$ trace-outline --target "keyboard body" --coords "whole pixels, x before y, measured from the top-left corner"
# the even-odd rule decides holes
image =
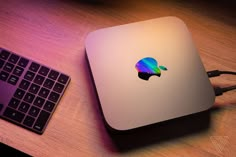
[[[7,50],[0,48],[0,117],[13,123],[30,130],[40,134],[44,132],[46,127],[56,108],[70,81],[70,77],[67,75],[42,64],[34,61],[28,58]]]

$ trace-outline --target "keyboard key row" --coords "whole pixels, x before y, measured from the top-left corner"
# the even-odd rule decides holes
[[[3,70],[9,73],[11,73],[13,71],[13,75],[14,74],[20,77],[24,71],[24,69],[18,66],[14,66],[14,65],[10,63],[6,63],[6,64],[3,69],[5,69]],[[14,69],[14,72],[13,70]]]
[[[56,80],[59,75],[59,72],[58,72],[54,70],[51,70],[50,72],[49,68],[42,66],[41,68],[40,67],[40,65],[38,63],[32,62],[29,68],[29,70],[30,70],[36,73],[37,71],[38,73],[38,69],[39,71],[39,74],[40,74],[44,76],[47,76],[48,72],[49,72],[49,73],[48,77],[52,79],[52,80]],[[39,68],[41,69],[40,70],[39,69]]]
[[[51,89],[53,86],[55,82],[53,80],[47,79],[46,79],[45,83],[44,80],[46,78],[40,75],[36,75],[36,77],[35,78],[35,73],[31,72],[32,71],[27,71],[24,77],[26,80],[31,81],[35,81],[33,82],[39,85],[42,85],[43,83],[44,82],[44,87]],[[57,83],[54,89],[57,92],[61,93],[63,91],[64,87],[63,83],[64,84],[68,81],[69,77],[65,75],[61,74],[58,80],[58,81],[63,84]],[[13,70],[14,66],[13,64],[7,63],[7,64],[4,69],[6,72],[2,71],[0,77],[1,80],[6,81],[9,75],[10,74],[6,73],[9,72],[9,73]],[[13,73],[14,74],[20,77],[22,74],[24,70],[20,67],[16,66]],[[16,84],[19,78],[15,76],[11,76],[11,80],[8,82],[14,85]],[[56,77],[55,75],[52,77]]]
[[[34,127],[33,128],[41,132],[44,127],[50,116],[50,113],[47,112],[43,110],[40,113],[40,110],[36,107],[33,106],[30,108],[29,115],[26,116],[26,118],[25,118],[25,114],[21,113],[21,112],[11,108],[7,107],[3,114],[6,118],[10,119],[19,123],[22,123],[22,120],[25,125],[31,127],[34,125]],[[30,106],[25,106],[20,109],[25,110],[25,108],[29,107]],[[38,117],[36,121],[36,122],[34,117]]]
[[[39,73],[41,72],[38,73],[41,74],[41,75],[36,75],[36,76],[35,80],[34,77],[35,77],[35,73],[30,71],[27,71],[27,72],[24,77],[26,79],[30,81],[32,81],[34,79],[35,82],[36,83],[41,85],[43,82],[45,77],[41,76],[42,75],[46,76],[45,75],[45,73],[43,72]],[[61,74],[58,79],[58,83],[59,82],[63,84],[66,84],[68,82],[69,78],[69,77],[63,74]],[[52,80],[56,80],[59,74],[58,72],[51,70],[51,72],[50,72],[48,77],[52,79]]]
[[[28,87],[30,93],[37,94],[40,88],[40,86],[36,84],[32,83],[31,86],[30,86],[30,83],[29,81],[23,79],[20,84],[19,86],[21,89],[28,90]],[[54,86],[53,90],[54,91],[58,93],[61,93],[64,89],[65,86],[59,83],[56,83],[55,86],[54,84],[54,81],[53,81],[49,79],[47,79],[44,84],[43,86],[47,88],[48,89],[52,89],[53,86],[53,84]],[[31,87],[29,88],[29,86]]]
[[[30,104],[30,103],[22,101],[23,102],[19,102],[21,101],[15,98],[12,98],[8,105],[8,106],[12,108],[17,109],[23,112],[26,113],[31,105]],[[39,109],[43,107],[43,109],[47,110],[48,112],[52,112],[54,107],[55,107],[55,103],[48,101],[47,100],[45,104],[45,99],[44,99],[40,97],[36,97],[36,98],[33,103],[33,105],[38,107]],[[19,106],[19,109],[18,108]]]
[[[28,64],[29,60],[24,58],[22,58],[19,56],[15,54],[11,54],[11,56],[10,53],[8,51],[2,50],[0,53],[0,58],[4,60],[7,60],[12,63],[15,64],[18,62],[18,65],[25,68]],[[9,60],[8,58],[10,56]],[[0,67],[1,69],[1,65]]]
[[[38,106],[42,106],[42,103],[44,103],[43,97],[45,99],[47,99],[48,96],[48,100],[53,101],[51,102],[57,103],[59,101],[60,95],[58,93],[52,92],[50,94],[50,91],[44,88],[41,88],[39,94],[40,97],[37,97],[34,103],[34,104]],[[34,101],[35,97],[35,95],[30,93],[26,93],[24,90],[18,89],[17,89],[14,95],[14,97],[20,100],[22,99],[26,102],[31,103]],[[16,103],[15,101],[14,103]]]
[[[8,118],[18,122],[19,122],[20,124],[23,119],[25,115],[22,113],[16,110],[12,109],[8,107],[7,107],[3,114],[4,116]]]
[[[32,62],[29,68],[30,71],[37,73],[37,72],[42,75],[45,76],[47,76],[48,75],[48,77],[54,80],[56,80],[57,76],[58,78],[59,72],[57,72],[53,70],[49,71],[51,70],[50,69],[44,66],[39,67],[41,66],[37,63],[33,62]],[[49,73],[49,75],[47,74]],[[50,71],[50,74],[49,72]]]
[[[41,88],[39,94],[37,94],[41,97],[46,99],[47,98],[52,101],[55,102],[57,102],[59,99],[60,95],[57,93],[53,92],[49,93],[51,92],[49,90],[45,88]],[[35,97],[36,96],[30,93],[26,93],[24,90],[18,89],[17,89],[14,95],[14,97],[20,99],[20,100],[23,99],[24,96],[24,101],[29,102],[27,103],[32,103]]]

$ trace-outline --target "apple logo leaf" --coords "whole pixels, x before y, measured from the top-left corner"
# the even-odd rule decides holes
[[[166,67],[161,65],[162,66],[159,66],[160,69],[166,71],[168,69]]]

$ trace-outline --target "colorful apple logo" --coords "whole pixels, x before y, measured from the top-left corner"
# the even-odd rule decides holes
[[[151,76],[155,75],[159,77],[161,76],[161,70],[167,71],[166,70],[168,69],[164,66],[158,66],[158,62],[153,58],[149,57],[147,57],[142,59],[136,63],[135,68],[137,69],[139,78],[144,80],[148,80]]]

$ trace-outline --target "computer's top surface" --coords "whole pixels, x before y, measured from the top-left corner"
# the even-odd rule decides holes
[[[212,106],[215,98],[213,89],[208,78],[205,70],[198,53],[194,45],[189,32],[183,21],[175,17],[166,17],[145,21],[102,29],[95,31],[89,34],[86,40],[86,52],[97,91],[103,114],[108,125],[115,130],[127,130],[191,114],[206,110]]]

